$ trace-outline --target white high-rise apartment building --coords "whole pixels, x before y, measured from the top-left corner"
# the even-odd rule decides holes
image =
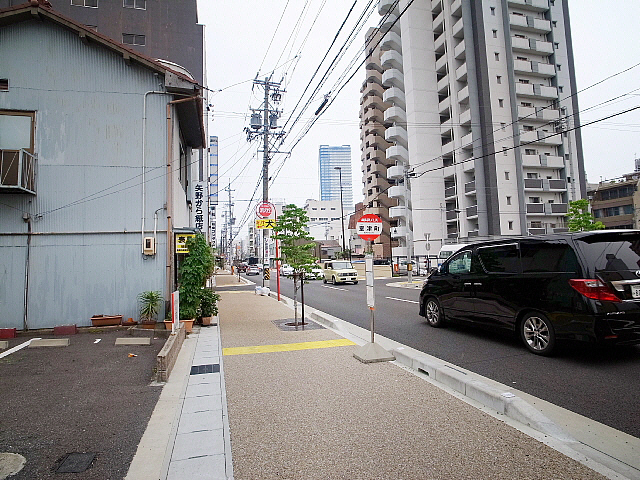
[[[395,159],[395,165],[387,168],[387,179],[394,184],[387,192],[399,205],[390,209],[390,217],[398,223],[391,233],[400,243],[393,250],[393,256],[406,256],[412,244],[414,255],[436,254],[441,244],[507,236],[558,232],[565,231],[568,202],[586,196],[586,188],[580,131],[571,129],[579,124],[567,0],[413,0],[379,0],[378,11],[383,17],[379,27],[384,39],[380,42],[384,109],[385,138],[393,143],[386,151],[386,159]],[[406,146],[400,141],[406,133]]]

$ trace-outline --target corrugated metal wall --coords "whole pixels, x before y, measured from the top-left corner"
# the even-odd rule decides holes
[[[159,79],[150,71],[135,65],[127,65],[121,57],[99,46],[83,44],[77,36],[47,22],[29,22],[0,28],[0,57],[2,61],[2,76],[10,79],[10,91],[0,95],[0,109],[36,110],[36,153],[38,157],[37,195],[3,195],[0,200],[0,326],[22,328],[24,275],[24,264],[27,236],[14,234],[28,231],[22,213],[29,213],[33,220],[29,297],[29,328],[38,328],[71,323],[88,326],[92,314],[120,314],[137,319],[137,293],[147,290],[163,290],[166,260],[166,237],[159,234],[158,254],[153,258],[141,255],[142,180],[142,136],[144,92],[159,89]],[[166,203],[166,104],[170,97],[152,94],[147,96],[146,143],[146,231],[153,230],[154,212]],[[166,211],[159,210],[158,230],[166,229]],[[178,189],[175,198],[185,202]],[[80,235],[76,232],[96,232]]]

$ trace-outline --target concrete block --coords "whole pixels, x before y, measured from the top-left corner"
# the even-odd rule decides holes
[[[128,337],[130,338],[123,337],[119,337],[121,338],[116,338],[115,345],[151,345],[151,337]]]
[[[505,415],[536,430],[549,435],[565,442],[576,442],[576,440],[551,420],[524,400],[518,397],[505,398]]]
[[[59,338],[57,339],[35,339],[30,342],[29,348],[42,347],[64,347],[69,346],[70,342],[69,338]]]
[[[54,335],[73,335],[77,334],[77,327],[74,323],[73,325],[65,325],[55,326],[53,331]]]
[[[0,349],[7,349],[9,345],[9,342],[5,340],[6,341],[0,341]]]
[[[413,368],[417,370],[421,370],[432,378],[436,379],[436,370],[445,366],[443,363],[439,362],[434,359],[430,357],[423,356],[419,356],[414,358],[413,363]]]
[[[413,363],[414,359],[408,352],[405,348],[400,347],[393,350],[392,352],[395,357],[396,361],[406,366],[413,368]]]
[[[448,386],[459,393],[466,394],[466,385],[470,380],[468,376],[462,372],[458,371],[446,365],[435,370],[435,379],[440,382]]]
[[[505,399],[502,395],[503,392],[480,381],[476,380],[472,380],[466,384],[466,396],[479,402],[491,409],[501,414],[505,413]]]
[[[15,328],[0,328],[0,339],[2,339],[15,338],[17,329]]]

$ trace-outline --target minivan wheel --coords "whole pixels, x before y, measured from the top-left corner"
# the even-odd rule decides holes
[[[444,321],[444,317],[439,302],[434,298],[429,298],[426,303],[425,308],[426,318],[430,326],[435,327],[439,327],[443,325]]]
[[[333,285],[337,285],[336,277],[334,275],[332,278],[332,283]]]
[[[520,331],[521,337],[526,347],[533,353],[541,355],[550,355],[555,347],[555,335],[553,327],[548,319],[543,315],[539,313],[530,313],[525,316],[520,324]]]
[[[325,276],[323,279],[323,283],[326,284],[327,282],[327,280]]]

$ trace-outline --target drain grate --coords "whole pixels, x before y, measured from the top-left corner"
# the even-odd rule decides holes
[[[301,317],[298,320],[298,327],[295,326],[295,319],[292,318],[288,319],[271,320],[280,330],[285,331],[300,331],[318,329],[323,329],[324,327],[317,323],[306,318],[303,325]]]
[[[194,375],[212,373],[220,373],[220,364],[209,364],[207,365],[195,365],[191,367],[190,375]]]
[[[69,453],[56,470],[56,473],[81,473],[87,470],[96,457],[96,453]]]

